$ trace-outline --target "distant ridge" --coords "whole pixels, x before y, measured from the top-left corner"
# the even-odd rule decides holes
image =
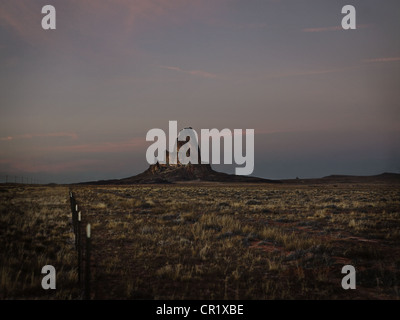
[[[284,183],[295,184],[320,184],[343,183],[375,183],[396,184],[400,184],[400,174],[396,173],[390,173],[386,172],[381,174],[368,176],[344,175],[331,175],[321,178],[298,179],[294,179],[280,180]]]
[[[209,165],[195,165],[191,164],[176,166],[163,166],[156,164],[150,166],[147,170],[140,174],[130,177],[121,179],[103,180],[79,183],[86,185],[118,185],[141,184],[167,184],[185,182],[211,182],[234,183],[271,183],[294,184],[365,184],[371,183],[374,184],[400,184],[400,174],[396,173],[385,173],[369,176],[341,175],[331,175],[320,178],[298,179],[293,179],[273,180],[247,176],[241,176],[214,171]]]

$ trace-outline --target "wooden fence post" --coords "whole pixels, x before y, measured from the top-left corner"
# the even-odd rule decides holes
[[[78,216],[77,229],[78,233],[77,234],[77,241],[78,259],[78,281],[79,285],[81,285],[81,281],[82,265],[82,255],[81,232],[80,228],[81,224],[81,212],[78,212]]]
[[[73,216],[73,230],[76,237],[77,229],[77,220],[78,204],[77,206],[76,202],[74,198],[74,205],[72,210]]]
[[[74,212],[76,204],[76,202],[72,192],[70,192],[70,202],[71,206],[72,220],[74,231],[75,234],[75,216]]]
[[[90,267],[91,247],[91,228],[90,224],[88,224],[86,230],[86,262],[85,273],[86,271],[85,278],[85,300],[90,300]]]

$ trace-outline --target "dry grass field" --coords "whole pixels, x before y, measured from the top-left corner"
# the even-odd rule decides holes
[[[73,190],[84,222],[92,224],[92,299],[249,299],[253,300],[274,299],[400,299],[400,187],[395,185],[347,184],[324,185],[212,184],[198,184],[115,186],[38,186],[0,185],[0,299],[82,299],[82,293],[77,283],[77,257],[74,244],[68,191]],[[43,290],[41,286],[41,267],[48,263],[57,269],[57,290]],[[346,263],[356,267],[357,290],[343,290],[341,269]]]

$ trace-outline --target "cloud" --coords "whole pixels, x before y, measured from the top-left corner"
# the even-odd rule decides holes
[[[218,76],[218,75],[204,71],[200,70],[184,70],[178,67],[168,66],[160,66],[160,68],[161,68],[174,71],[191,75],[210,79],[219,77]]]
[[[372,63],[387,62],[391,62],[400,61],[400,57],[382,57],[380,58],[367,59],[361,60],[365,63]]]
[[[59,29],[57,26],[57,38],[61,37],[64,41],[70,37],[61,34],[66,30],[73,31],[75,35],[78,32],[86,36],[90,35],[97,37],[101,26],[108,23],[108,26],[117,28],[122,33],[130,33],[139,29],[138,26],[141,22],[151,22],[146,26],[150,26],[160,21],[160,17],[165,17],[169,22],[178,23],[187,21],[199,14],[201,10],[206,11],[210,11],[209,5],[214,7],[212,1],[196,0],[186,1],[188,0],[72,0],[55,3],[56,15],[62,15],[63,19],[60,19],[60,25],[64,21],[69,21],[67,25],[63,24]],[[41,27],[41,20],[44,15],[40,12],[45,3],[29,0],[2,0],[0,3],[0,24],[12,29],[18,35],[27,42],[34,45],[47,39],[52,39],[51,32],[44,32]],[[79,24],[79,29],[74,28]],[[187,14],[189,9],[191,15]]]
[[[302,32],[314,33],[315,32],[324,32],[339,31],[343,30],[342,26],[329,26],[331,27],[326,27],[308,28],[302,29]],[[366,24],[359,24],[361,25],[357,25],[357,29],[361,29],[370,27],[372,25]]]
[[[210,0],[83,0],[58,1],[53,3],[56,9],[57,25],[56,30],[42,30],[41,21],[44,16],[41,12],[42,6],[48,3],[42,1],[22,0],[0,0],[0,27],[9,38],[14,40],[9,44],[13,50],[8,50],[11,57],[1,60],[0,66],[11,68],[27,63],[25,52],[33,55],[29,59],[46,59],[46,55],[51,53],[52,57],[65,59],[66,63],[91,64],[98,65],[98,70],[102,70],[105,66],[117,66],[112,70],[119,70],[119,66],[128,59],[146,61],[150,59],[149,55],[135,38],[140,37],[143,33],[152,32],[172,25],[181,27],[187,23],[191,23],[195,19],[203,22],[210,13],[214,15],[221,3]],[[44,54],[36,54],[32,48],[41,50]]]
[[[22,39],[32,45],[33,45],[38,41],[42,42],[50,34],[42,31],[41,24],[41,20],[42,16],[41,11],[41,6],[37,3],[30,1],[9,1],[1,1],[0,6],[0,24],[11,29]]]
[[[65,137],[70,138],[74,140],[78,139],[78,135],[76,133],[64,132],[56,132],[54,133],[46,133],[32,134],[28,134],[18,135],[14,136],[0,137],[0,141],[8,141],[24,139],[30,139],[38,137]]]
[[[307,28],[301,30],[304,32],[320,32],[333,31],[337,31],[342,30],[342,27],[340,26],[334,26],[330,27],[326,27],[312,28]]]
[[[297,76],[317,75],[322,74],[326,74],[340,72],[349,70],[359,68],[359,66],[352,66],[348,67],[334,68],[324,69],[310,70],[296,71],[284,73],[275,74],[268,76],[271,78],[281,78]]]
[[[47,151],[55,152],[53,151],[61,152],[95,153],[106,153],[117,152],[132,151],[132,149],[139,149],[147,145],[147,143],[144,138],[135,138],[126,141],[112,142],[103,142],[87,144],[83,144],[66,146],[48,146],[40,148],[40,151],[49,152]]]
[[[9,166],[11,171],[17,172],[36,173],[40,172],[51,173],[57,173],[68,171],[68,172],[75,171],[85,171],[93,166],[102,162],[101,160],[93,159],[79,159],[75,160],[53,163],[45,163],[38,161],[29,162],[25,160],[8,161]]]
[[[138,22],[143,21],[153,20],[167,14],[172,13],[180,7],[184,6],[186,2],[182,0],[112,0],[114,1],[106,0],[72,0],[74,8],[81,11],[85,14],[91,14],[96,13],[96,17],[103,18],[107,17],[111,20],[117,19],[121,24],[130,31],[131,31]],[[198,3],[200,1],[193,1]]]
[[[234,21],[229,21],[221,19],[218,17],[209,17],[205,20],[207,24],[213,27],[219,28],[223,28],[237,30],[249,30],[264,29],[268,27],[268,24],[264,22],[258,22],[246,23]]]
[[[60,145],[59,141],[55,146],[49,143],[36,146],[31,145],[24,149],[24,153],[16,152],[0,157],[0,171],[6,172],[31,173],[41,172],[58,174],[68,172],[84,172],[90,170],[95,170],[102,171],[118,167],[115,163],[120,161],[117,154],[124,154],[128,153],[133,154],[143,151],[148,143],[144,138],[132,138],[134,139],[112,142],[101,142],[87,143],[68,145]],[[59,132],[61,133],[41,134],[29,134],[12,137],[5,137],[1,140],[24,139],[31,139],[35,137],[47,136],[56,137],[71,137],[73,140],[78,135]],[[114,156],[112,164],[106,158],[98,154],[106,155],[113,154],[118,157]],[[25,156],[28,151],[30,156]]]

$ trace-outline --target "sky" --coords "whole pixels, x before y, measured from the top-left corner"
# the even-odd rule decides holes
[[[336,174],[371,175],[386,172],[400,172],[400,2],[395,0],[168,0],[1,0],[0,5],[0,183],[7,177],[24,176],[45,182],[67,183],[127,177],[138,174],[147,168],[146,151],[151,143],[145,140],[149,129],[160,128],[168,132],[168,121],[177,120],[179,129],[190,126],[195,129],[255,129],[255,163],[253,175],[270,179],[313,178]],[[349,4],[356,8],[357,30],[341,29],[342,7]],[[49,4],[56,8],[56,30],[44,30],[41,26],[43,6]],[[217,165],[216,170],[233,173],[232,166]]]

